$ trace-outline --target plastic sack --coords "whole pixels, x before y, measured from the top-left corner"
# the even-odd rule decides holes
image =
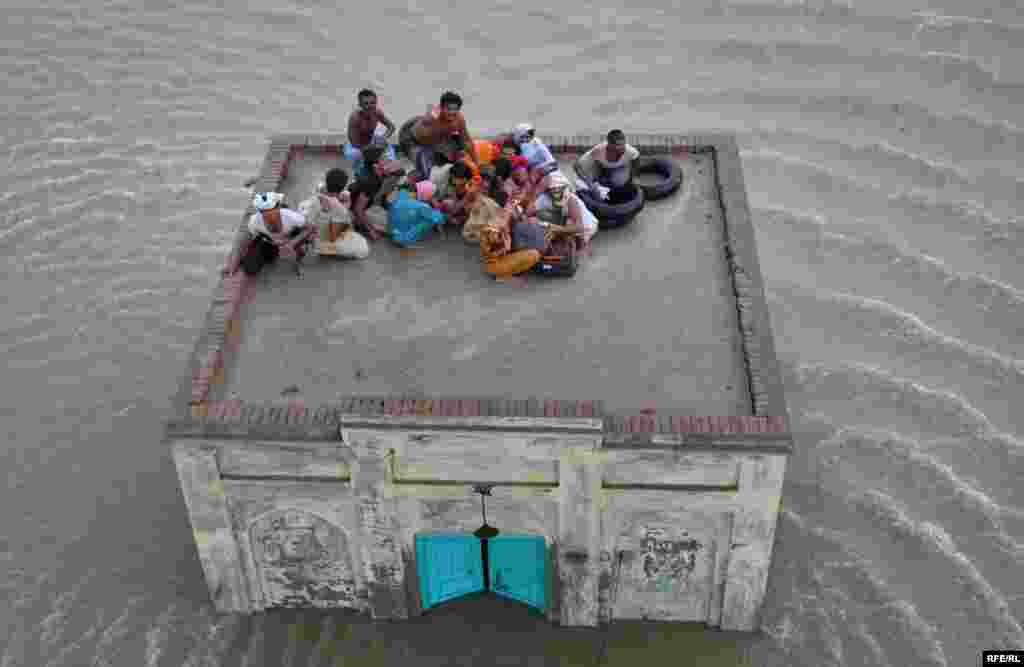
[[[368,242],[365,237],[353,230],[350,230],[338,238],[335,243],[335,252],[340,257],[352,259],[364,259],[368,257],[370,253]]]
[[[433,227],[444,223],[444,215],[427,204],[411,197],[408,191],[402,190],[390,206],[388,213],[389,231],[391,240],[397,244],[406,247],[414,244],[426,237]]]

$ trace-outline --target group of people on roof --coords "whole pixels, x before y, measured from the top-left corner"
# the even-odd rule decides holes
[[[632,165],[640,152],[628,144],[622,130],[611,130],[604,141],[590,149],[578,162],[574,180],[564,175],[551,151],[528,122],[518,125],[510,132],[487,140],[472,137],[463,110],[463,100],[456,92],[445,92],[436,106],[410,124],[401,139],[415,166],[408,174],[397,158],[394,145],[389,142],[398,129],[379,107],[377,95],[367,88],[358,93],[358,107],[350,115],[344,155],[352,164],[352,177],[341,167],[329,170],[315,193],[292,210],[278,193],[255,193],[255,211],[248,223],[249,237],[224,268],[225,276],[235,272],[247,257],[260,253],[301,256],[319,238],[320,253],[355,259],[367,258],[371,249],[367,240],[375,241],[392,232],[386,220],[371,214],[375,206],[394,214],[399,198],[408,209],[410,199],[429,214],[422,219],[457,228],[466,241],[479,245],[484,272],[496,277],[506,277],[530,271],[548,257],[572,258],[587,251],[599,227],[597,219],[576,192],[587,189],[593,199],[613,204],[630,200],[636,193]]]

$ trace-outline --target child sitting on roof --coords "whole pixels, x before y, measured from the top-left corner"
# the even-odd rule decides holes
[[[352,216],[356,229],[364,233],[372,240],[378,240],[383,237],[386,231],[386,222],[382,221],[381,214],[367,215],[371,208],[376,204],[384,205],[386,196],[393,190],[403,175],[395,162],[381,160],[385,152],[382,146],[374,144],[363,149],[363,157],[367,168],[349,187]]]
[[[454,134],[440,151],[448,163],[431,169],[429,180],[434,184],[434,199],[439,202],[451,197],[451,167],[456,163],[463,163],[470,169],[472,184],[479,189],[482,185],[482,175],[478,166],[473,161],[465,149],[465,143],[460,134]]]
[[[350,193],[345,190],[348,180],[348,175],[343,169],[335,168],[327,172],[323,186],[311,197],[301,203],[299,209],[309,223],[320,229],[320,253],[353,259],[365,259],[369,254],[369,246],[366,239],[353,228],[350,206]]]
[[[527,161],[520,156],[513,156],[507,159],[509,166],[509,176],[503,179],[503,186],[511,201],[516,204],[521,205],[525,205],[527,196],[530,186],[530,182]]]
[[[436,203],[436,208],[445,213],[449,224],[460,226],[465,223],[474,204],[480,193],[479,178],[474,179],[474,175],[470,168],[465,162],[460,161],[453,164],[448,172],[449,176],[444,198]]]

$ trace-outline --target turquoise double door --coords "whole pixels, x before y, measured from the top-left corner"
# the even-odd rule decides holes
[[[546,611],[546,554],[544,538],[536,535],[514,534],[501,534],[486,541],[487,581],[485,586],[484,567],[484,554],[481,541],[473,535],[462,533],[426,533],[415,536],[416,557],[422,605],[425,610],[450,600],[488,588],[496,594],[528,605],[540,611]]]

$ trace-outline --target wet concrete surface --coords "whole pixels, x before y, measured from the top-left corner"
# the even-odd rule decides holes
[[[604,401],[609,412],[655,406],[659,410],[708,415],[749,414],[735,302],[725,260],[723,223],[710,160],[696,154],[678,159],[684,170],[683,187],[669,199],[649,203],[631,225],[615,230],[601,230],[594,239],[592,252],[573,279],[531,276],[523,282],[497,282],[481,271],[478,248],[465,243],[457,233],[428,238],[415,251],[404,251],[385,240],[374,243],[367,261],[307,258],[303,279],[298,279],[285,261],[260,276],[255,297],[243,310],[241,349],[227,376],[226,395],[250,401],[275,401],[290,384],[307,404],[325,403],[347,394],[411,394],[467,396],[509,396]],[[330,155],[299,155],[292,163],[282,189],[294,206],[308,195],[332,166],[350,167],[346,161]],[[563,173],[571,173],[571,163],[563,162]]]

